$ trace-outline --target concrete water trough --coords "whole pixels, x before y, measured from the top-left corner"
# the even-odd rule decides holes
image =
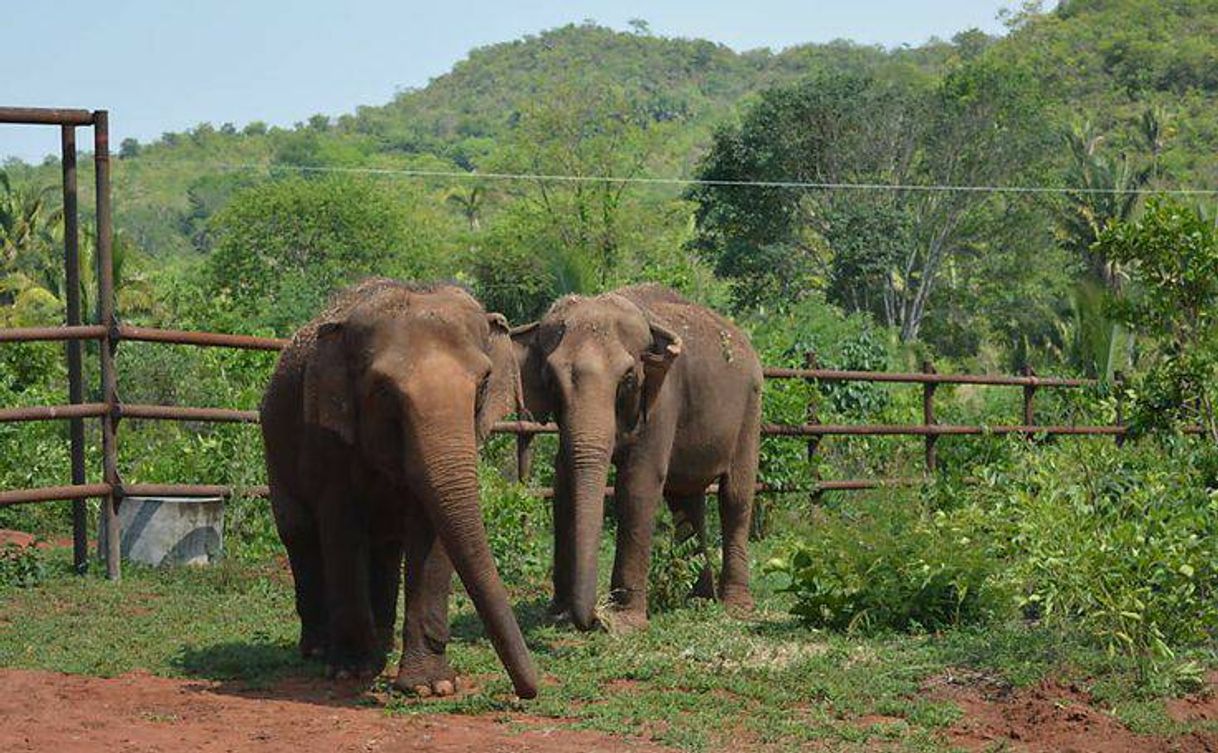
[[[208,565],[222,557],[224,502],[222,497],[147,497],[131,496],[123,499],[119,509],[120,540],[121,556],[129,560],[154,566],[171,565]],[[98,545],[104,553],[106,545],[105,527],[101,526]]]

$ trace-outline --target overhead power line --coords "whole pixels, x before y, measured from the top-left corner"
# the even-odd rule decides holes
[[[688,186],[737,187],[816,190],[1000,193],[1015,194],[1090,194],[1218,196],[1218,188],[1169,188],[1161,189],[1141,188],[1131,189],[1055,186],[1021,186],[828,182],[789,180],[724,180],[674,177],[570,175],[537,173],[516,173],[396,168],[378,168],[260,164],[205,163],[220,170],[358,174],[393,177],[569,183],[593,183]],[[143,164],[179,165],[184,163],[143,161]]]

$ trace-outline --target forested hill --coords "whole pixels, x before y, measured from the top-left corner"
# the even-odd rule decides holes
[[[706,40],[666,38],[646,34],[620,32],[594,25],[571,25],[511,42],[480,48],[422,89],[402,93],[384,107],[362,107],[354,117],[339,119],[340,127],[374,136],[381,148],[398,151],[432,151],[451,155],[459,161],[476,157],[489,141],[502,136],[531,98],[544,97],[564,82],[579,86],[593,86],[611,82],[623,87],[650,117],[659,122],[679,122],[703,137],[711,126],[730,114],[743,100],[770,85],[793,80],[819,67],[855,70],[873,68],[892,56],[917,61],[934,70],[953,52],[949,45],[939,44],[888,55],[883,50],[842,41],[825,45],[803,45],[775,53],[765,49],[740,53]]]

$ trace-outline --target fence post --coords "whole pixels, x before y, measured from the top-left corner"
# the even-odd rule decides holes
[[[1125,377],[1123,371],[1115,370],[1113,377],[1113,386],[1115,394],[1116,406],[1116,425],[1119,427],[1125,427],[1124,404],[1124,395]],[[1115,435],[1115,440],[1117,447],[1122,447],[1125,442],[1125,437],[1124,433],[1119,433]]]
[[[118,402],[115,351],[117,347],[112,247],[112,219],[108,119],[106,110],[94,111],[94,153],[96,192],[96,233],[99,323],[107,329],[100,343],[100,366],[102,399],[110,408],[101,421],[102,432],[103,476],[110,489],[102,505],[102,522],[105,529],[105,556],[107,578],[117,580],[121,577],[120,554],[120,533],[117,511],[121,495],[120,481],[117,470],[117,446]]]
[[[923,382],[923,424],[928,427],[936,424],[933,401],[937,384],[932,382]],[[936,443],[939,436],[927,433],[925,437],[925,461],[927,474],[933,476],[937,469],[937,456]],[[922,372],[926,374],[937,374],[932,362],[928,359],[922,362]]]
[[[818,435],[812,435],[807,438],[806,450],[808,465],[812,472],[813,489],[810,493],[810,501],[814,504],[819,504],[823,494],[820,488],[820,473],[815,469],[814,461],[822,436]],[[805,420],[808,425],[820,424],[815,378],[806,375],[804,380],[809,388],[809,392],[805,412]],[[815,370],[819,368],[818,359],[814,351],[806,351],[804,357],[804,369]]]
[[[1035,426],[1034,403],[1036,388],[1035,384],[1026,384],[1023,388],[1023,422],[1024,426],[1029,427]],[[1020,370],[1020,374],[1025,377],[1031,378],[1035,377],[1035,372],[1030,365],[1025,364]],[[1030,429],[1025,437],[1029,440],[1034,439],[1034,432]]]
[[[63,125],[61,131],[63,220],[64,224],[64,256],[66,300],[66,325],[75,326],[82,324],[80,286],[78,208],[77,155],[75,126]],[[72,503],[73,547],[74,571],[79,574],[86,574],[88,567],[87,536],[87,508],[85,499],[74,499]],[[69,422],[71,477],[73,485],[86,484],[84,418],[73,418]],[[83,403],[82,359],[82,343],[78,340],[68,340],[66,344],[69,403],[74,405]]]

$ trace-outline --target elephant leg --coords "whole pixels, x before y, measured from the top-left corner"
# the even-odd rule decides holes
[[[662,495],[663,474],[649,465],[641,467],[626,460],[618,466],[615,487],[615,510],[618,520],[615,557],[611,583],[610,606],[613,611],[613,629],[628,630],[645,627],[647,623],[647,587],[655,520],[656,508]]]
[[[310,513],[276,484],[271,493],[277,528],[287,551],[294,581],[296,607],[301,623],[299,650],[303,658],[324,658],[328,644],[328,622],[322,552],[316,524]]]
[[[450,637],[448,611],[454,568],[431,524],[425,516],[419,515],[406,533],[405,618],[402,655],[394,685],[400,690],[421,695],[450,695],[456,691],[456,674],[449,665],[446,656],[446,646]]]
[[[729,610],[746,612],[751,610],[754,602],[749,592],[749,563],[748,544],[757,476],[759,431],[753,426],[745,426],[732,465],[720,480],[719,507],[721,522],[723,567],[719,589],[721,599]]]
[[[673,516],[674,542],[679,545],[697,536],[697,552],[703,563],[698,579],[690,593],[691,598],[715,599],[715,593],[713,572],[708,555],[708,539],[706,527],[706,497],[704,493],[689,496],[668,498],[668,504]]]
[[[371,557],[367,522],[358,501],[346,498],[336,499],[332,493],[320,506],[320,539],[323,552],[326,599],[329,616],[329,644],[327,654],[328,672],[339,679],[376,675],[383,667],[384,655],[379,651],[371,605],[369,564]]]
[[[574,507],[571,493],[569,469],[561,444],[556,457],[553,506],[554,536],[553,546],[554,550],[553,575],[554,595],[549,610],[550,619],[557,622],[568,622],[570,618],[572,599],[574,563]]]
[[[401,585],[403,546],[401,541],[396,539],[387,539],[373,543],[371,548],[370,573],[370,585],[373,614],[379,648],[386,654],[392,651],[393,647],[398,596]]]

